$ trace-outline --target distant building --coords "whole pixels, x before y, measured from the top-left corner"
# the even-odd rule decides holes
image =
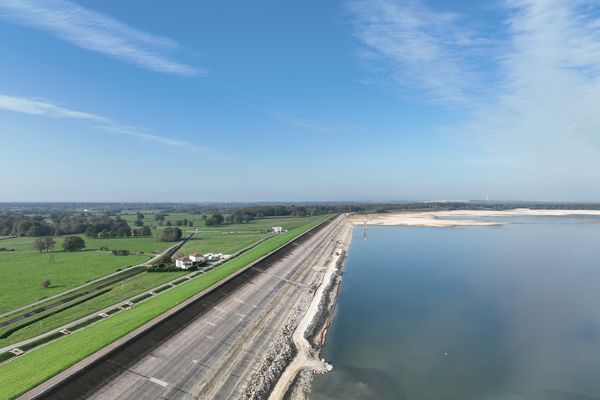
[[[182,258],[177,258],[175,262],[177,268],[185,269],[189,269],[193,267],[194,266],[194,262],[191,258],[187,257],[180,257]]]
[[[201,262],[205,261],[205,257],[203,254],[199,253],[193,253],[188,256],[191,261],[196,262]]]
[[[275,233],[282,233],[283,231],[283,227],[278,226],[274,226],[273,228],[272,226],[272,232]]]

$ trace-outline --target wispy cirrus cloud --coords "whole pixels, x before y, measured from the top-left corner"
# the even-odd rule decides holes
[[[600,5],[594,0],[498,0],[493,3],[498,21],[493,42],[486,38],[486,32],[472,32],[470,24],[478,15],[441,12],[425,5],[422,0],[351,0],[348,4],[353,16],[353,32],[367,53],[389,66],[387,71],[401,90],[407,87],[423,94],[426,101],[441,102],[459,111],[464,120],[444,129],[447,134],[481,149],[486,158],[475,158],[477,163],[516,168],[550,180],[555,176],[600,183],[600,178],[596,171],[600,168],[600,115],[597,111],[600,100]]]
[[[77,111],[61,106],[57,105],[46,100],[4,95],[0,94],[0,110],[5,110],[20,113],[51,118],[68,119],[90,122],[98,129],[108,133],[128,136],[136,139],[155,143],[161,145],[181,147],[200,153],[209,153],[208,149],[188,142],[152,133],[142,128],[122,124],[110,118],[95,114]]]
[[[571,174],[583,177],[600,168],[600,115],[597,111],[600,100],[600,18],[597,2],[584,0],[566,2],[558,0],[508,0],[505,4],[508,10],[506,43],[500,60],[496,67],[502,82],[493,92],[493,101],[480,104],[471,115],[464,127],[473,142],[484,146],[530,169],[551,171],[560,175]]]
[[[1,0],[0,5],[0,16],[20,24],[36,28],[47,32],[78,47],[97,52],[140,67],[158,72],[183,76],[192,76],[203,74],[202,70],[172,59],[166,52],[178,48],[178,44],[173,40],[140,31],[101,13],[90,10],[68,0]]]
[[[468,60],[490,42],[487,38],[477,36],[461,26],[462,17],[454,13],[433,11],[417,1],[371,0],[353,0],[347,3],[352,17],[353,34],[363,45],[359,55],[363,61],[377,65],[387,72],[395,83],[402,87],[426,89],[428,97],[437,101],[456,103],[470,102],[471,93],[479,91],[480,78],[478,70]]]
[[[63,118],[83,120],[105,123],[110,121],[109,119],[96,115],[88,113],[71,110],[43,100],[30,98],[10,96],[0,94],[0,109],[8,110],[20,113],[57,118]]]

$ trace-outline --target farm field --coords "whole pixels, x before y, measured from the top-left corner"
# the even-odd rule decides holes
[[[4,338],[1,337],[8,329],[12,329],[13,325],[0,330],[0,347],[3,347],[35,336],[39,334],[56,328],[105,308],[109,307],[126,299],[184,275],[189,272],[182,271],[180,272],[143,272],[119,282],[115,283],[109,291],[75,306],[66,309],[55,314],[50,315],[42,320],[24,327]],[[28,320],[24,320],[14,325],[20,325]],[[29,317],[30,320],[38,316]]]
[[[216,253],[231,254],[261,239],[265,238],[270,234],[262,233],[235,233],[235,234],[216,232],[199,232],[180,249],[179,252],[186,255],[195,252],[206,253],[211,252]]]
[[[41,253],[34,251],[17,251],[11,252],[0,252],[0,278],[2,294],[0,298],[0,312],[4,313],[12,309],[17,308],[38,300],[60,293],[89,281],[114,272],[121,268],[141,263],[147,260],[147,256],[134,255],[119,257],[103,252],[91,251],[86,251],[70,253],[64,252]],[[42,281],[49,280],[51,284],[48,288],[42,287]]]
[[[248,223],[232,224],[224,223],[223,225],[207,227],[202,214],[180,213],[178,212],[166,213],[165,222],[159,226],[158,221],[154,220],[156,213],[151,213],[145,212],[143,221],[144,225],[153,227],[154,231],[164,229],[169,221],[174,225],[176,221],[186,219],[193,222],[193,226],[181,226],[182,231],[195,231],[196,229],[200,231],[220,231],[237,232],[241,231],[250,232],[248,231],[263,232],[269,230],[274,226],[281,226],[286,229],[290,229],[310,222],[320,216],[308,217],[300,217],[282,216],[266,217],[247,222]],[[134,223],[136,219],[136,213],[129,212],[120,214],[121,218],[128,222],[132,229],[135,228]]]
[[[60,251],[64,237],[57,237],[54,251],[40,253],[32,248],[33,237],[8,238],[1,241],[3,247],[15,251],[0,251],[0,280],[3,294],[0,298],[0,314],[60,293],[125,268],[145,262],[154,254],[165,250],[174,243],[159,242],[154,237],[140,238],[88,238],[81,234],[86,243],[86,250],[72,253]],[[179,252],[186,255],[195,252],[216,252],[231,254],[260,240],[267,237],[272,226],[279,226],[290,229],[319,220],[321,217],[277,217],[261,219],[242,224],[226,224],[215,227],[206,227],[200,214],[171,213],[167,218],[173,220],[188,218],[202,224],[197,233]],[[119,250],[126,249],[132,254],[128,256],[114,256],[108,251],[99,251],[102,247]],[[47,288],[41,287],[44,280],[49,280],[51,285]],[[148,214],[144,220],[151,220],[154,214]],[[134,221],[136,213],[126,215]],[[129,278],[135,280],[140,278]]]
[[[85,240],[86,246],[85,251],[99,250],[102,247],[106,247],[110,250],[115,249],[124,249],[128,250],[132,253],[159,253],[173,245],[173,243],[161,242],[152,237],[142,238],[89,238],[82,235],[76,235],[81,237]],[[32,245],[34,238],[30,237],[21,237],[6,239],[1,241],[0,246],[17,251],[25,251],[37,253],[38,252],[32,249]],[[55,237],[56,243],[55,251],[58,252],[62,250],[62,244],[65,237]],[[4,254],[9,254],[14,252],[0,252],[0,257]]]
[[[128,333],[157,316],[257,259],[325,220],[329,216],[320,216],[310,220],[304,219],[307,224],[282,234],[276,235],[248,251],[199,277],[137,305],[131,310],[120,313],[96,324],[16,358],[0,366],[0,398],[14,398],[22,393]]]
[[[208,227],[204,226],[198,227],[198,233],[179,251],[186,255],[194,252],[198,252],[202,253],[211,252],[219,252],[225,254],[230,254],[253,243],[270,235],[272,226],[280,226],[287,230],[291,229],[320,220],[320,216],[313,217],[280,217],[264,218],[241,224],[224,224],[220,226],[212,227]],[[176,220],[193,217],[199,217],[198,215],[173,213],[175,214],[168,215]],[[200,217],[200,223],[204,223]]]

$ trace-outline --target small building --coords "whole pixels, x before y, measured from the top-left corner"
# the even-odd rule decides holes
[[[205,261],[205,257],[203,254],[199,253],[193,253],[188,256],[191,261],[196,262],[201,262]]]
[[[189,269],[193,267],[194,267],[194,261],[190,258],[186,256],[186,257],[177,258],[175,262],[175,264],[177,268],[185,269]]]
[[[283,231],[283,227],[278,226],[274,226],[273,228],[272,226],[272,232],[275,233],[282,233]]]

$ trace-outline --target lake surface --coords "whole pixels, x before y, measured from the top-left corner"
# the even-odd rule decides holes
[[[311,399],[506,400],[600,400],[600,226],[594,218],[520,217],[510,219],[517,223],[498,227],[424,228],[416,227],[368,227],[368,239],[363,239],[362,226],[356,229],[346,265],[334,320],[322,356],[334,365],[334,372],[315,377]]]

